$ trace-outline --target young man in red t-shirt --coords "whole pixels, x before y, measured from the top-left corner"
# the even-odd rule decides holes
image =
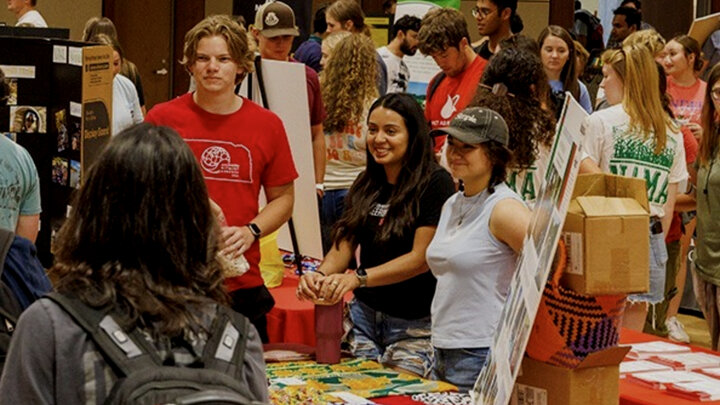
[[[265,314],[273,307],[274,301],[263,283],[259,269],[259,237],[274,231],[290,218],[294,200],[293,182],[298,177],[282,121],[273,113],[234,93],[235,86],[253,69],[253,54],[249,51],[246,31],[226,16],[210,16],[199,23],[186,34],[183,63],[197,83],[196,91],[155,106],[147,115],[146,120],[152,123],[173,128],[184,138],[200,163],[210,196],[223,210],[227,223],[222,229],[221,242],[223,255],[236,257],[243,254],[251,266],[244,274],[226,279],[226,285],[231,296],[233,309],[247,316],[257,328],[263,341],[267,341]],[[264,190],[268,203],[259,214],[258,198],[261,186]]]
[[[476,54],[470,46],[470,38],[464,16],[459,11],[448,8],[438,8],[427,13],[423,19],[419,34],[419,48],[422,53],[433,58],[442,71],[430,81],[426,95],[425,115],[432,129],[448,127],[453,117],[467,106],[474,96],[479,82],[487,62]],[[446,136],[439,136],[434,138],[436,154],[440,153]]]

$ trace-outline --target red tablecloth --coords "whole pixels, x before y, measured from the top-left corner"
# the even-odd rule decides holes
[[[650,389],[634,383],[621,379],[619,387],[620,395],[620,405],[680,405],[703,404],[720,405],[720,401],[701,402],[685,400],[679,397],[664,393],[662,391]],[[666,340],[655,336],[629,330],[623,329],[621,333],[620,340],[621,344],[646,342],[656,340]],[[719,354],[710,350],[694,346],[690,346],[693,351],[700,351],[710,353]]]
[[[267,314],[269,343],[299,343],[315,347],[314,314],[314,303],[307,301],[299,301],[294,294],[298,283],[298,277],[293,270],[286,270],[282,285],[270,290],[276,302],[275,307]],[[620,379],[620,405],[684,405],[699,404],[699,402],[690,401]],[[662,339],[655,336],[629,330],[623,330],[620,337],[620,342],[624,344],[652,341]],[[408,397],[387,397],[378,399],[377,403],[390,404],[417,404]],[[694,351],[715,352],[699,347],[691,346]],[[720,405],[720,401],[702,402],[711,405]],[[346,299],[351,297],[350,293]]]
[[[314,312],[314,304],[310,301],[301,301],[297,299],[295,294],[299,279],[292,269],[286,269],[282,284],[278,287],[269,290],[275,301],[275,306],[267,315],[267,324],[269,343],[298,343],[315,347]],[[352,293],[348,293],[344,298],[347,302],[352,298]]]

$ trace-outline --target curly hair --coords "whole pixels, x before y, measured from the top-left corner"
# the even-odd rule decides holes
[[[328,113],[324,125],[325,131],[331,133],[341,131],[350,123],[357,123],[364,119],[363,114],[367,105],[378,95],[376,86],[377,72],[376,51],[372,40],[364,35],[352,34],[339,42],[334,49],[321,74],[320,80],[323,100]]]
[[[495,54],[486,67],[474,99],[469,106],[486,107],[495,111],[503,117],[508,125],[510,137],[508,147],[512,152],[513,160],[509,166],[525,169],[532,165],[537,158],[538,145],[551,146],[555,131],[555,119],[552,112],[542,107],[546,98],[547,86],[547,78],[540,60],[536,54],[516,48],[503,48]],[[497,84],[504,84],[509,92],[505,95],[495,95],[490,88]]]
[[[90,170],[72,205],[73,210],[56,237],[55,263],[50,272],[57,279],[56,290],[74,296],[94,308],[111,308],[121,315],[119,321],[126,327],[140,327],[155,336],[178,336],[189,328],[198,333],[201,323],[192,308],[198,305],[228,302],[220,266],[216,256],[219,228],[211,211],[207,190],[199,165],[187,144],[170,128],[141,123],[115,136]]]

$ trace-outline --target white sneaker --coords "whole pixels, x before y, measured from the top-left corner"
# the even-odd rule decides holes
[[[673,341],[684,343],[690,343],[690,339],[683,326],[681,322],[674,316],[666,319],[665,325],[668,330],[668,338]]]

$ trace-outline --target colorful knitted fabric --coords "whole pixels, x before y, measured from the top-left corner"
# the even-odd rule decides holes
[[[544,290],[526,352],[530,358],[566,368],[575,368],[591,353],[617,345],[621,320],[625,302],[625,295],[603,296],[589,296],[566,289],[558,284],[567,260],[565,246],[561,239],[558,249],[558,265],[554,272],[552,279],[548,281]]]
[[[427,392],[458,391],[456,387],[444,382],[427,380],[407,374],[384,368],[377,362],[360,359],[350,359],[335,365],[318,364],[314,362],[297,362],[275,363],[268,364],[266,370],[270,385],[271,402],[279,404],[332,403],[338,403],[337,399],[327,394],[334,392],[349,392],[365,398],[372,398],[393,395],[409,395]]]

